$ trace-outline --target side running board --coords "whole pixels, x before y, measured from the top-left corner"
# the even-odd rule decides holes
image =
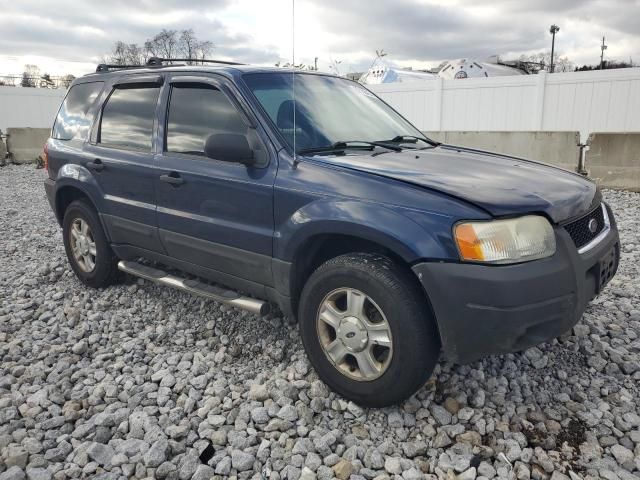
[[[171,275],[162,270],[143,265],[132,261],[119,261],[118,265],[118,269],[124,272],[159,284],[168,286],[222,303],[260,315],[266,315],[270,310],[270,306],[267,302],[243,296],[234,291],[222,288],[214,285],[210,285],[196,280],[184,279]]]

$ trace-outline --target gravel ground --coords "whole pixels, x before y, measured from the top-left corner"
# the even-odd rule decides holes
[[[6,166],[0,172],[0,479],[127,478],[207,479],[213,477],[311,479],[460,478],[575,479],[579,478],[630,479],[640,475],[640,194],[609,191],[604,194],[616,212],[624,249],[619,272],[606,291],[590,305],[582,321],[563,338],[522,353],[489,358],[464,367],[441,362],[430,382],[403,406],[367,411],[331,393],[310,367],[299,340],[297,327],[276,314],[264,319],[132,278],[121,285],[98,291],[82,287],[67,265],[60,231],[43,193],[43,171],[29,166]],[[208,465],[198,458],[204,450]]]

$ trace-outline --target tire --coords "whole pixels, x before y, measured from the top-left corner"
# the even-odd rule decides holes
[[[82,283],[93,288],[102,288],[115,283],[119,276],[117,265],[118,260],[111,248],[103,230],[102,225],[94,208],[85,201],[81,200],[74,200],[65,211],[63,221],[63,237],[66,254],[73,271]],[[74,247],[83,247],[87,245],[93,245],[94,249],[88,252],[88,257],[93,258],[93,262],[86,262],[87,255],[81,255],[79,260],[74,252]],[[83,240],[90,243],[81,243],[73,238],[74,234],[72,230],[82,229],[85,224],[88,228]],[[95,255],[91,255],[91,251],[95,251]],[[82,253],[88,250],[81,249]]]
[[[354,253],[333,258],[322,265],[311,275],[302,291],[299,304],[299,317],[302,340],[309,359],[323,381],[340,395],[365,407],[382,407],[399,403],[414,394],[429,378],[437,362],[441,346],[438,331],[425,294],[406,268],[381,255]],[[348,311],[365,311],[362,321],[354,320]],[[368,355],[355,351],[363,348],[375,362],[359,361]],[[362,301],[362,293],[366,298],[362,309],[357,300]],[[345,347],[349,352],[340,363]],[[353,299],[354,309],[349,308],[349,300]],[[339,321],[334,319],[337,312]]]

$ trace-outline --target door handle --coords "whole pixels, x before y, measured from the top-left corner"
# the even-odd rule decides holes
[[[86,167],[92,170],[97,171],[101,171],[104,169],[104,165],[100,159],[96,158],[95,160],[86,163]]]
[[[179,186],[183,184],[185,180],[181,178],[179,174],[175,172],[172,172],[168,174],[164,174],[160,176],[160,180],[164,182],[168,183],[174,186]]]

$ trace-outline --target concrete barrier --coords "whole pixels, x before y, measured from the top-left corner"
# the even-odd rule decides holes
[[[586,167],[591,177],[604,187],[640,191],[640,132],[638,133],[594,133],[589,136],[589,149],[586,155]]]
[[[0,131],[0,166],[2,166],[6,164],[6,158],[7,152],[6,147],[4,141],[4,136],[1,130]]]
[[[512,155],[555,165],[572,171],[576,169],[580,152],[578,132],[530,132],[508,131],[496,132],[460,131],[430,132],[426,131],[426,135],[434,140],[445,143]]]
[[[32,163],[36,161],[37,157],[42,155],[44,146],[50,134],[50,129],[46,128],[7,128],[7,149],[9,153],[10,161],[14,163]]]

